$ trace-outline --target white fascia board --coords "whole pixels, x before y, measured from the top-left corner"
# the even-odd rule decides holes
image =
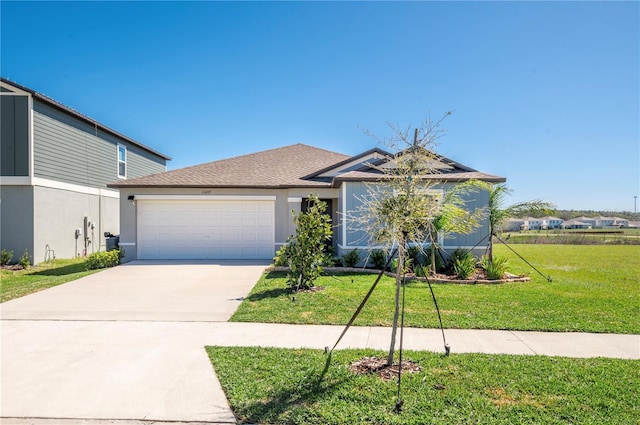
[[[330,169],[323,173],[318,175],[317,177],[335,177],[339,175],[343,171],[356,165],[365,165],[373,160],[383,158],[383,156],[376,152],[370,153],[370,155],[360,158],[354,160],[342,165],[342,166]]]
[[[47,179],[34,177],[30,179],[32,184],[30,185],[63,190],[92,195],[101,196],[119,199],[120,195],[119,191],[115,191],[107,189],[89,187]]]
[[[261,195],[172,195],[150,194],[145,194],[139,195],[133,194],[135,201],[163,200],[172,201],[204,200],[219,201],[275,201],[277,196]]]
[[[0,96],[27,96],[31,97],[31,93],[22,90],[14,86],[9,83],[7,83],[0,81],[0,87],[3,87],[8,90],[11,90],[11,92],[0,92]]]

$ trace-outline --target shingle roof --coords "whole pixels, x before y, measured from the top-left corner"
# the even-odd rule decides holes
[[[302,144],[297,144],[188,167],[129,180],[119,181],[107,186],[112,187],[217,187],[240,188],[330,187],[330,182],[305,180],[301,178],[316,171],[348,159],[350,156],[337,153]]]

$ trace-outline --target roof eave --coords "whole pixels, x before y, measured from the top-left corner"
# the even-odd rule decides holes
[[[467,177],[459,177],[451,176],[447,177],[443,176],[442,178],[437,178],[435,177],[423,180],[429,180],[441,182],[449,182],[458,183],[473,180],[477,180],[492,183],[502,183],[506,182],[506,178],[497,176],[493,176],[481,178]],[[378,182],[391,179],[392,177],[388,176],[368,177],[343,177],[339,176],[334,178],[331,184],[331,187],[335,188],[339,187],[341,182]]]

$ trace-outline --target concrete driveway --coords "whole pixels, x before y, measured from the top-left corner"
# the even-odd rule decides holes
[[[134,261],[114,268],[108,269],[72,282],[2,304],[0,308],[0,315],[3,320],[53,320],[158,321],[227,321],[246,294],[250,291],[267,264],[250,263],[245,261],[195,262],[167,261]]]
[[[0,305],[1,329],[1,378],[0,423],[23,424],[102,423],[118,420],[118,424],[137,423],[141,420],[207,423],[234,423],[234,419],[204,350],[204,341],[211,337],[213,323],[227,320],[258,279],[266,265],[236,261],[214,262],[139,262],[125,264],[78,280]]]

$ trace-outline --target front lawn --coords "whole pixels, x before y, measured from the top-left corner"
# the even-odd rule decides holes
[[[449,328],[600,332],[640,334],[640,304],[637,299],[640,288],[640,246],[566,245],[518,245],[513,248],[546,275],[550,275],[554,281],[549,283],[502,245],[496,245],[496,255],[509,257],[510,271],[517,273],[530,273],[532,282],[494,285],[469,285],[433,284],[445,327]],[[232,321],[345,325],[376,278],[374,274],[348,274],[321,277],[316,284],[325,288],[321,291],[295,294],[295,302],[287,290],[285,274],[272,272],[262,277],[232,317]],[[411,327],[438,327],[438,321],[427,284],[423,282],[412,282],[407,286],[405,325]],[[390,326],[393,313],[394,280],[385,276],[356,321],[355,325]]]
[[[349,364],[366,356],[385,354],[368,350],[340,350],[327,357],[321,350],[247,347],[207,347],[207,351],[231,406],[240,423],[285,424],[532,424],[635,424],[640,416],[640,361],[609,359],[572,359],[555,357],[465,354],[454,354],[448,357],[428,352],[404,352],[404,359],[418,363],[422,370],[414,374],[403,374],[401,395],[404,402],[402,413],[395,413],[397,379],[384,381],[374,375],[355,375],[349,369]]]
[[[87,271],[84,257],[77,259],[60,259],[30,267],[28,269],[16,271],[6,270],[0,270],[0,302],[4,302],[71,281],[99,271],[95,270]]]

